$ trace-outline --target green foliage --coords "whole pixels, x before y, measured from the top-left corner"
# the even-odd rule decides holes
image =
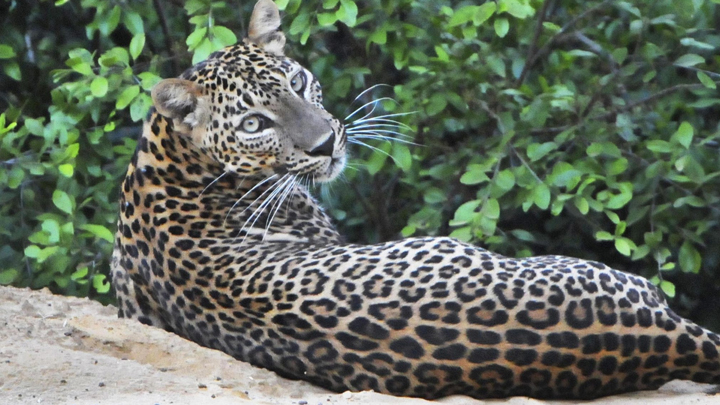
[[[652,278],[684,311],[699,310],[701,296],[720,297],[718,235],[720,189],[718,149],[720,102],[717,91],[720,69],[717,1],[706,0],[574,1],[517,0],[442,2],[423,0],[278,0],[288,41],[287,53],[311,68],[324,86],[326,105],[340,118],[374,98],[389,96],[397,101],[380,103],[388,114],[417,113],[394,116],[413,127],[413,144],[367,141],[373,148],[353,149],[346,179],[325,187],[322,198],[350,241],[372,242],[414,235],[450,235],[508,255],[561,254],[593,259]],[[0,35],[0,84],[9,90],[0,103],[0,236],[0,283],[52,288],[70,294],[104,296],[117,208],[117,190],[150,103],[149,91],[160,78],[178,75],[182,69],[243,36],[253,4],[237,5],[219,1],[194,0],[181,3],[79,0],[26,6],[11,2],[0,7],[4,28]],[[380,86],[353,102],[354,96],[380,82]]]

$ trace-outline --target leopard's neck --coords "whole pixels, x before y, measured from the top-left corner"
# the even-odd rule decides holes
[[[293,176],[277,174],[270,177],[244,177],[224,170],[222,166],[179,134],[173,132],[172,123],[156,114],[146,122],[134,156],[126,174],[122,188],[119,234],[123,233],[123,227],[156,229],[157,234],[180,232],[180,227],[171,224],[182,224],[188,237],[212,239],[226,244],[250,246],[259,243],[276,242],[313,243],[321,244],[338,243],[340,239],[329,218],[303,185],[299,184]]]

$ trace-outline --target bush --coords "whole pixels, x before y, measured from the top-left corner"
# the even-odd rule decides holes
[[[326,206],[350,241],[368,243],[414,235],[450,235],[508,255],[561,254],[596,260],[652,278],[684,314],[718,330],[720,317],[708,309],[720,306],[718,230],[720,192],[718,64],[717,0],[562,1],[504,0],[483,3],[394,0],[278,0],[289,41],[287,53],[308,66],[324,85],[326,104],[340,118],[373,98],[392,97],[397,102],[381,102],[387,114],[417,112],[396,117],[412,127],[413,143],[366,140],[373,148],[354,148],[345,179],[320,190]],[[0,35],[0,84],[9,91],[0,103],[0,182],[1,284],[48,286],[60,293],[108,298],[107,270],[117,209],[117,190],[150,103],[149,90],[160,78],[178,75],[182,69],[242,36],[253,4],[235,5],[202,0],[159,2],[82,0],[45,3],[4,3],[4,29]],[[354,102],[353,97],[377,83],[381,85]]]

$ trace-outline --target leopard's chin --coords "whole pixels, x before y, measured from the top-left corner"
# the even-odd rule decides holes
[[[338,177],[344,168],[346,163],[346,158],[343,154],[343,156],[331,158],[326,170],[315,178],[317,182],[329,182],[333,180]]]

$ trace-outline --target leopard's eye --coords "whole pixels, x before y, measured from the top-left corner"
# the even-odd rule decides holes
[[[306,76],[303,70],[294,75],[291,79],[290,84],[292,90],[301,95],[306,86]]]
[[[251,115],[246,117],[245,117],[241,123],[242,131],[249,133],[255,133],[261,131],[267,127],[267,120],[265,117],[258,115]]]

